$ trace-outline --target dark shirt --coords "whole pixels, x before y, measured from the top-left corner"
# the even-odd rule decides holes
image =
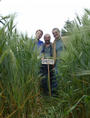
[[[44,54],[44,58],[49,58],[53,56],[53,51],[51,43],[47,48],[45,45],[46,44],[43,44],[41,53]]]

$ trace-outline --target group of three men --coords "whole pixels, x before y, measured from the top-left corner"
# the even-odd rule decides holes
[[[50,42],[51,38],[52,37],[48,34],[46,34],[45,33],[44,38],[45,43],[44,43],[40,40],[43,34],[43,31],[39,29],[38,31],[37,29],[35,36],[36,34],[36,38],[37,42],[36,44],[38,48],[41,48],[41,53],[40,51],[41,55],[41,59],[53,58],[55,63],[52,67],[52,65],[50,65],[50,79],[51,83],[50,81],[51,87],[51,94],[53,95],[56,91],[57,85],[56,74],[58,74],[58,70],[57,68],[59,61],[60,54],[64,47],[63,42],[61,39],[60,32],[61,31],[57,28],[54,28],[52,31],[52,33],[55,39],[53,43]],[[44,93],[48,94],[48,90],[49,92],[48,87],[47,79],[48,77],[48,70],[47,65],[42,65],[40,69],[40,72],[44,77],[41,82],[41,86],[43,89]]]

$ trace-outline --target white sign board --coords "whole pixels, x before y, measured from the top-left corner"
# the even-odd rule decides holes
[[[42,64],[47,64],[54,65],[54,59],[42,59]]]

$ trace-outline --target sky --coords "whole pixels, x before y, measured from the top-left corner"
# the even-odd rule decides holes
[[[0,0],[0,15],[6,16],[7,15],[16,13],[15,23],[17,24],[17,28],[19,31],[20,32],[27,33],[30,37],[35,35],[35,31],[38,29],[42,29],[44,33],[44,34],[49,33],[51,36],[53,41],[53,37],[51,32],[54,27],[58,27],[60,30],[62,29],[64,25],[66,20],[73,20],[77,13],[80,16],[82,16],[84,11],[84,8],[86,8],[90,9],[90,0]],[[43,36],[42,39],[43,41]]]

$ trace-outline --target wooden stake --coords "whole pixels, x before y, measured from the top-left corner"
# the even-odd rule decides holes
[[[49,94],[51,97],[51,91],[50,80],[50,75],[49,64],[48,65],[48,82]]]

